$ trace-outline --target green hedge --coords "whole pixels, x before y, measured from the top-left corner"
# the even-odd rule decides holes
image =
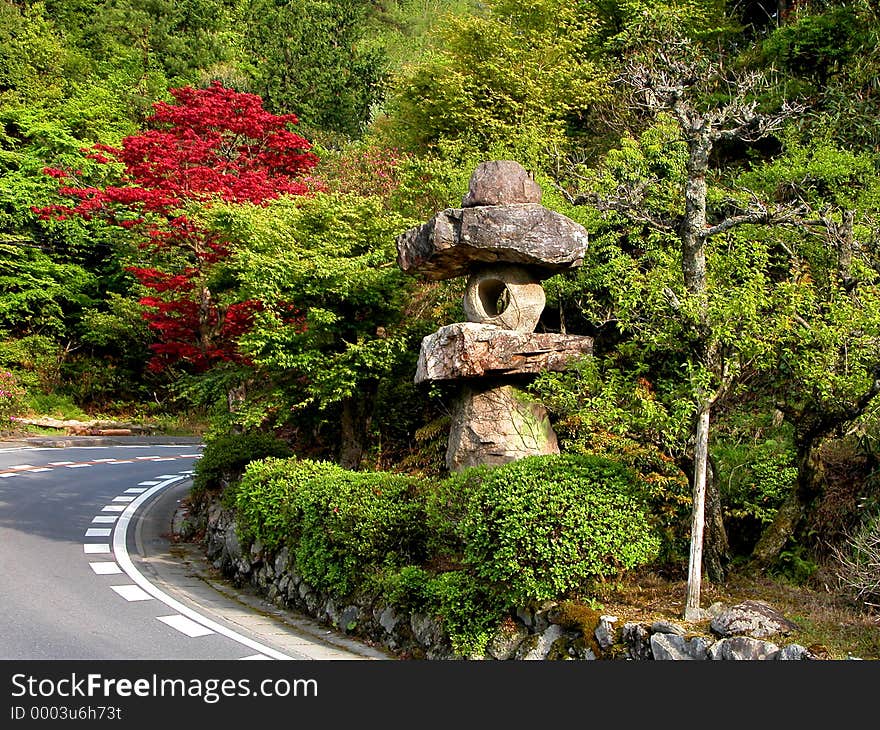
[[[659,553],[661,539],[648,518],[644,487],[631,471],[617,463],[599,457],[566,455],[529,458],[501,466],[470,469],[440,481],[382,472],[353,472],[328,462],[299,459],[266,459],[250,463],[233,494],[239,532],[244,545],[259,540],[272,553],[285,545],[294,557],[297,571],[310,585],[342,595],[381,586],[387,600],[405,609],[424,611],[442,617],[456,649],[464,654],[478,653],[505,610],[549,599],[561,599],[588,589],[591,580],[652,561]]]
[[[353,472],[328,462],[294,459],[268,459],[250,464],[237,488],[235,498],[240,536],[246,543],[258,539],[271,551],[285,544],[293,553],[299,573],[312,586],[346,595],[381,569],[424,560],[426,540],[423,500],[418,496],[423,483],[414,477],[380,472]]]
[[[219,487],[223,479],[237,480],[251,461],[269,457],[287,457],[292,455],[292,450],[285,442],[272,434],[260,432],[247,432],[239,434],[224,434],[207,439],[202,455],[195,465],[194,485],[197,490],[214,489]]]
[[[476,480],[471,480],[466,515],[459,525],[464,549],[464,561],[480,579],[495,587],[512,605],[559,598],[587,585],[588,581],[651,562],[658,557],[662,541],[649,521],[643,488],[632,472],[615,462],[599,457],[565,455],[531,457],[478,473]]]

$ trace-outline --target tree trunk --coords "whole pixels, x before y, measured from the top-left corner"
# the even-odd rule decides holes
[[[345,468],[355,470],[359,468],[368,443],[368,435],[372,419],[372,412],[376,389],[376,384],[364,384],[357,396],[348,397],[342,402],[341,423],[341,439],[339,455],[339,464]]]
[[[706,299],[707,278],[704,231],[706,226],[706,176],[712,143],[706,134],[692,128],[688,141],[689,155],[687,166],[688,179],[685,190],[685,209],[679,234],[682,246],[682,268],[684,283],[689,294],[697,299],[699,320],[696,324],[698,339],[696,345],[699,361],[710,367],[711,344],[706,319],[707,306]],[[702,574],[702,562],[710,421],[712,402],[705,392],[695,392],[699,403],[694,434],[693,502],[687,592],[684,620],[695,621],[700,619],[700,597]]]
[[[776,561],[788,541],[794,534],[803,518],[808,506],[821,491],[821,474],[819,452],[824,439],[815,437],[806,437],[799,445],[797,458],[798,472],[796,487],[780,507],[772,522],[764,531],[753,549],[749,562],[749,568],[758,571],[765,571]]]
[[[227,413],[233,414],[240,409],[243,404],[245,403],[248,389],[248,382],[243,382],[235,386],[228,388],[226,393],[227,401]],[[233,434],[243,434],[244,428],[239,424],[233,423],[230,429]]]
[[[679,233],[682,246],[682,270],[685,287],[690,294],[704,298],[707,285],[707,276],[704,233],[706,226],[706,199],[707,195],[706,176],[708,169],[709,154],[712,147],[711,141],[706,135],[696,133],[689,141],[689,157],[687,165],[687,181],[685,191],[685,209]],[[701,312],[705,312],[705,300],[701,304]]]
[[[697,415],[695,434],[693,492],[693,503],[687,592],[684,616],[685,620],[695,621],[700,619],[700,596],[702,573],[702,554],[705,519],[705,502],[708,455],[708,443],[711,405],[704,403]]]
[[[720,492],[711,458],[708,459],[705,504],[704,559],[705,571],[709,580],[715,583],[722,583],[726,579],[727,567],[730,561],[729,544],[723,518]]]

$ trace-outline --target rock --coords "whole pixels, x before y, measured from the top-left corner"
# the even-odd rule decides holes
[[[594,651],[588,645],[583,637],[577,637],[568,645],[568,654],[572,659],[588,661],[594,661],[598,659]]]
[[[676,634],[657,633],[651,635],[650,640],[652,655],[655,660],[707,660],[710,642],[702,637],[695,637],[690,640]]]
[[[392,606],[386,606],[380,614],[378,622],[387,634],[393,634],[397,626],[400,619],[394,610]]]
[[[339,620],[339,614],[335,602],[332,598],[328,598],[324,605],[325,612],[331,623],[332,623],[338,627],[342,627]]]
[[[558,443],[546,410],[541,404],[527,399],[521,390],[511,385],[489,386],[478,389],[464,386],[453,405],[445,465],[451,473],[474,465],[501,465],[527,456],[559,453]]]
[[[672,622],[662,620],[658,620],[653,622],[650,628],[651,633],[676,634],[674,635],[684,636],[686,632],[684,628]]]
[[[619,619],[615,616],[603,615],[599,617],[599,622],[594,632],[594,635],[599,645],[603,650],[611,647],[615,642],[615,630],[614,625]]]
[[[515,612],[517,618],[521,623],[528,628],[534,627],[534,619],[535,615],[533,610],[528,607],[518,607]]]
[[[357,606],[351,605],[345,608],[340,615],[338,625],[340,629],[346,633],[350,633],[355,630],[360,620],[360,610]]]
[[[469,378],[531,374],[552,371],[564,371],[575,358],[592,354],[593,341],[591,337],[550,333],[529,333],[503,329],[494,325],[467,322],[450,324],[423,338],[414,381],[417,384],[427,381],[445,381]]]
[[[693,623],[697,623],[711,618],[711,614],[705,609],[698,607],[686,607],[684,618],[686,622]]]
[[[622,638],[623,642],[626,647],[629,658],[635,660],[649,660],[653,658],[651,648],[649,631],[643,626],[634,622],[626,622],[622,628]]]
[[[489,206],[442,210],[429,221],[396,237],[398,266],[406,273],[417,274],[431,280],[442,280],[470,274],[481,264],[509,263],[535,267],[535,276],[544,277],[582,265],[588,241],[587,229],[567,217],[540,205],[531,203],[509,206]]]
[[[542,195],[541,188],[527,171],[517,162],[509,160],[481,162],[471,175],[468,192],[462,202],[462,207],[470,207],[488,205],[505,205],[521,203],[540,203]]]
[[[710,659],[715,660],[776,660],[780,650],[776,644],[745,636],[735,636],[722,639],[714,643],[709,650]]]
[[[468,321],[478,323],[495,325],[504,329],[530,333],[536,328],[545,305],[546,299],[544,289],[535,276],[526,267],[506,265],[493,265],[472,274],[468,280],[463,300],[463,310]]]
[[[802,660],[814,660],[818,658],[804,646],[797,644],[790,644],[781,648],[776,658],[781,661]]]
[[[285,546],[278,553],[275,558],[273,566],[276,574],[280,575],[286,572],[289,566],[289,549]]]
[[[413,634],[419,644],[427,649],[433,647],[441,642],[440,629],[436,620],[431,616],[424,614],[414,613],[411,617],[410,623]]]
[[[237,530],[233,529],[229,529],[225,531],[223,548],[226,559],[233,561],[237,561],[241,559],[243,555],[242,548],[237,536]]]
[[[550,624],[544,632],[540,634],[531,636],[521,644],[520,649],[516,654],[516,658],[524,661],[542,660],[546,659],[550,653],[554,644],[563,634],[562,628],[556,624]]]
[[[746,600],[729,608],[712,618],[710,625],[710,629],[719,636],[724,637],[743,635],[750,636],[754,638],[764,638],[780,634],[786,634],[798,629],[797,625],[787,619],[779,612],[763,601]]]
[[[507,660],[513,657],[523,642],[529,635],[528,630],[520,623],[513,621],[504,621],[492,637],[487,646],[487,654],[497,660]]]

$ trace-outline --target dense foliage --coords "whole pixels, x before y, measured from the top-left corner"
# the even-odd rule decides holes
[[[342,587],[363,567],[394,552],[375,527],[390,520],[407,544],[382,580],[414,606],[434,606],[452,621],[513,599],[497,587],[519,577],[519,599],[553,595],[610,566],[526,532],[560,516],[539,509],[577,494],[579,461],[547,468],[551,484],[518,475],[522,500],[510,502],[511,486],[475,473],[437,488],[482,495],[447,507],[403,477],[368,476],[362,484],[341,466],[440,478],[452,388],[412,385],[420,337],[461,318],[462,281],[432,283],[401,275],[393,238],[443,208],[459,206],[476,163],[510,157],[527,166],[543,189],[543,203],[585,225],[591,242],[582,268],[549,278],[541,329],[593,336],[595,356],[575,368],[536,379],[531,392],[547,404],[565,454],[612,460],[639,477],[605,476],[643,485],[630,525],[607,523],[621,569],[656,555],[651,565],[681,575],[694,484],[705,478],[707,570],[714,581],[742,567],[831,584],[855,564],[876,529],[880,339],[879,14],[871,1],[608,0],[400,0],[276,3],[260,0],[49,0],[25,3],[0,0],[0,358],[3,418],[53,412],[127,415],[194,414],[208,424],[205,480],[289,448],[347,496],[352,513],[325,514],[323,485],[310,482],[316,501],[263,513],[288,478],[262,465],[266,495],[240,506],[263,540],[274,535],[271,519],[364,520],[346,564],[337,547],[312,541],[303,550]],[[574,544],[596,546],[605,538],[590,508],[625,498],[596,490],[579,497],[569,515]],[[424,550],[460,560],[460,570],[437,573],[412,560]],[[427,536],[407,526],[422,509],[431,528]],[[371,491],[388,477],[387,503]],[[260,493],[255,470],[247,489]]]

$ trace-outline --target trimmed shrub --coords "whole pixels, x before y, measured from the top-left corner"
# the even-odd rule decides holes
[[[286,460],[271,459],[251,464],[246,470],[235,496],[240,536],[245,543],[258,539],[271,551],[285,544],[292,552],[298,572],[311,586],[345,595],[362,585],[383,568],[417,563],[425,558],[425,519],[420,479],[393,473],[349,471],[332,463],[291,458]]]
[[[510,609],[547,599],[562,599],[587,586],[588,581],[649,562],[658,556],[661,540],[648,515],[651,493],[632,471],[613,461],[596,456],[567,455],[528,458],[498,467],[474,467],[437,482],[402,474],[350,471],[330,462],[293,458],[260,460],[249,463],[234,493],[239,536],[245,546],[257,540],[271,553],[287,546],[299,574],[311,586],[343,597],[358,591],[381,590],[384,599],[404,609],[423,612],[441,618],[455,650],[464,657],[482,653],[496,625]]]
[[[564,455],[530,457],[481,472],[468,497],[467,513],[461,524],[465,563],[477,577],[494,587],[511,606],[563,597],[596,579],[652,562],[659,554],[661,541],[649,519],[644,490],[633,473],[617,463],[600,457]]]
[[[292,455],[292,450],[285,442],[272,434],[260,432],[248,432],[239,434],[226,434],[215,436],[207,440],[201,458],[197,461],[194,471],[194,486],[197,491],[219,488],[224,480],[237,481],[251,461],[269,457],[284,458]]]
[[[449,637],[454,650],[461,656],[482,655],[490,638],[509,607],[504,604],[494,592],[490,590],[471,574],[463,570],[450,570],[434,574],[418,566],[407,566],[387,575],[382,585],[386,599],[403,609],[427,613],[440,618]]]

